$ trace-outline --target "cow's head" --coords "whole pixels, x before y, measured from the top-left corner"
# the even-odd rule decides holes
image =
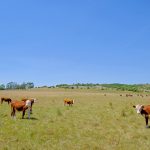
[[[35,98],[31,98],[31,100],[33,103],[37,102],[37,99]]]
[[[136,105],[133,106],[136,110],[139,115],[144,107],[143,105],[137,104],[139,105],[134,106]]]

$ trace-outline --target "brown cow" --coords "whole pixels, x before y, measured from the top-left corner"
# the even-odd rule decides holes
[[[2,105],[3,101],[8,102],[8,105],[12,100],[10,98],[2,97],[1,99],[1,103]]]
[[[24,117],[26,109],[28,109],[28,117],[30,120],[30,112],[31,106],[31,102],[32,101],[28,100],[24,102],[25,101],[19,101],[15,100],[11,102],[11,116],[14,117],[16,116],[16,109],[18,111],[22,111],[22,120]]]
[[[74,105],[74,100],[69,98],[65,98],[64,101],[64,106],[67,105],[72,106],[73,103]]]
[[[143,115],[145,117],[146,127],[146,128],[150,128],[150,126],[148,126],[148,121],[150,113],[150,105],[144,105],[146,106],[142,105],[139,104],[135,106],[132,106],[136,109],[137,113]]]
[[[126,94],[126,97],[132,97],[134,95],[130,94]]]

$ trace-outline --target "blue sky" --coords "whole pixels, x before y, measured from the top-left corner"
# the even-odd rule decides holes
[[[139,83],[150,83],[150,70],[149,68],[150,60],[150,1],[148,0],[141,1],[141,0],[71,0],[42,0],[8,0],[0,2],[0,71],[0,84],[5,84],[11,81],[19,83],[31,81],[35,83],[36,86],[47,85],[54,85],[64,83],[126,83],[130,84]]]

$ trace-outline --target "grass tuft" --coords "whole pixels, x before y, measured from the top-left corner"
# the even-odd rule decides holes
[[[63,116],[63,114],[60,108],[57,108],[57,116]]]

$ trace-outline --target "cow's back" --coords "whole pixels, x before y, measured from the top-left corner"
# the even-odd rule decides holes
[[[144,106],[143,110],[147,113],[150,114],[150,105],[146,105],[148,106]]]
[[[18,101],[14,100],[13,102],[12,100],[11,107],[17,109],[18,111],[22,111],[24,106],[25,106],[25,102],[23,101]]]

